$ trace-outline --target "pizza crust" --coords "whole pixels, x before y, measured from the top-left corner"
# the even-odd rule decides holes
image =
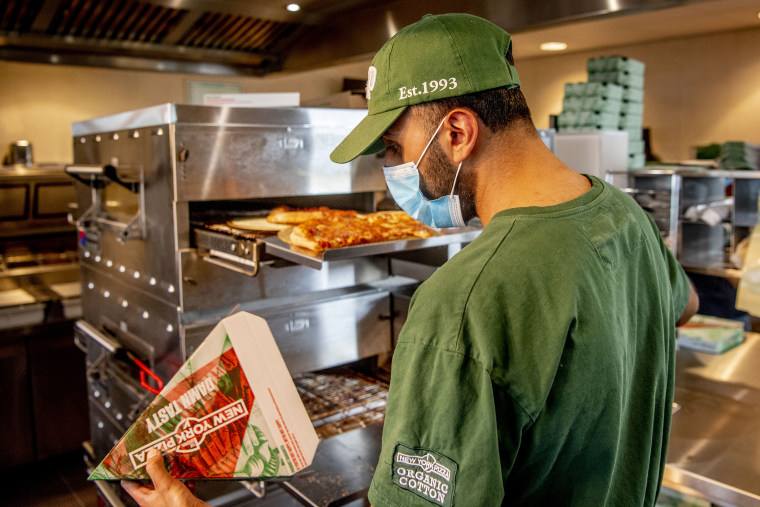
[[[268,222],[280,224],[297,225],[312,220],[323,219],[363,217],[359,212],[352,210],[346,210],[332,209],[324,206],[315,208],[291,208],[287,206],[281,206],[271,210],[267,218]]]
[[[326,207],[312,208],[304,208],[298,209],[285,206],[273,208],[266,219],[270,223],[293,225],[317,218],[322,218],[330,209]]]
[[[309,238],[304,234],[302,229],[295,227],[293,227],[285,231],[278,233],[278,237],[284,241],[294,246],[306,249],[317,253],[324,250],[317,241]]]
[[[241,218],[227,221],[227,226],[239,229],[258,231],[275,232],[288,228],[290,226],[286,224],[279,224],[270,222],[266,217],[254,217],[250,218]]]

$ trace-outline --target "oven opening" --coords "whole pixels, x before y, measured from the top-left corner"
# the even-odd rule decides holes
[[[295,208],[304,208],[324,206],[336,209],[356,210],[362,212],[371,212],[375,210],[375,194],[371,192],[364,193],[322,195],[310,196],[286,196],[261,199],[210,201],[189,202],[190,222],[195,225],[204,224],[224,223],[232,219],[265,216],[274,208],[280,206],[289,206]]]
[[[359,428],[364,428],[373,424],[380,423],[384,420],[388,391],[388,376],[377,369],[370,372],[364,368],[365,361],[319,371],[294,375],[293,380],[319,438],[326,439]]]

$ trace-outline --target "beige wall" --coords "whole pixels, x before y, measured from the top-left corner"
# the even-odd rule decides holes
[[[26,139],[32,142],[36,162],[68,162],[72,161],[71,138],[71,124],[78,121],[169,102],[186,102],[188,85],[190,81],[241,84],[243,92],[300,92],[302,101],[323,97],[340,91],[344,77],[366,77],[367,63],[363,62],[336,66],[328,69],[262,78],[239,78],[101,69],[94,68],[21,63],[0,61],[0,155],[5,155],[9,144],[18,139]]]
[[[548,115],[560,113],[564,82],[586,81],[586,59],[596,56],[621,54],[646,62],[644,125],[652,129],[653,150],[666,161],[681,160],[691,156],[691,147],[702,144],[738,140],[760,143],[760,29],[740,31],[611,48],[592,52],[574,53],[520,60],[518,47],[516,54],[518,71],[538,128],[548,127]],[[126,71],[7,62],[0,62],[0,152],[5,152],[7,144],[17,139],[29,139],[34,145],[36,160],[42,162],[67,162],[71,160],[70,124],[77,121],[167,102],[187,101],[187,83],[192,81],[240,83],[244,92],[299,91],[304,101],[340,92],[343,77],[364,78],[369,59],[315,71],[255,78],[236,78]]]

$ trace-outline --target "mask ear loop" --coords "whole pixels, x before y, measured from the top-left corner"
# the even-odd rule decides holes
[[[436,137],[442,126],[445,121],[446,117],[444,117],[441,121],[438,126],[416,163],[418,167],[424,155],[433,141]],[[463,160],[458,166],[457,172],[456,172],[450,195],[453,195],[456,184],[462,166]]]
[[[456,171],[454,182],[451,190],[450,195],[453,195],[457,181],[463,162],[462,160],[458,166],[457,173]]]
[[[420,163],[424,155],[425,154],[440,130],[446,118],[447,117],[444,117],[439,124],[437,128],[420,156],[416,164],[419,168],[419,163]]]

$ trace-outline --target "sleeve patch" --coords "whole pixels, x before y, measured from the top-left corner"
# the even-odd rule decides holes
[[[412,448],[397,442],[393,455],[392,470],[392,482],[400,488],[411,492],[423,498],[436,505],[447,507],[453,506],[455,483],[457,468],[457,463],[440,453],[422,448]]]

